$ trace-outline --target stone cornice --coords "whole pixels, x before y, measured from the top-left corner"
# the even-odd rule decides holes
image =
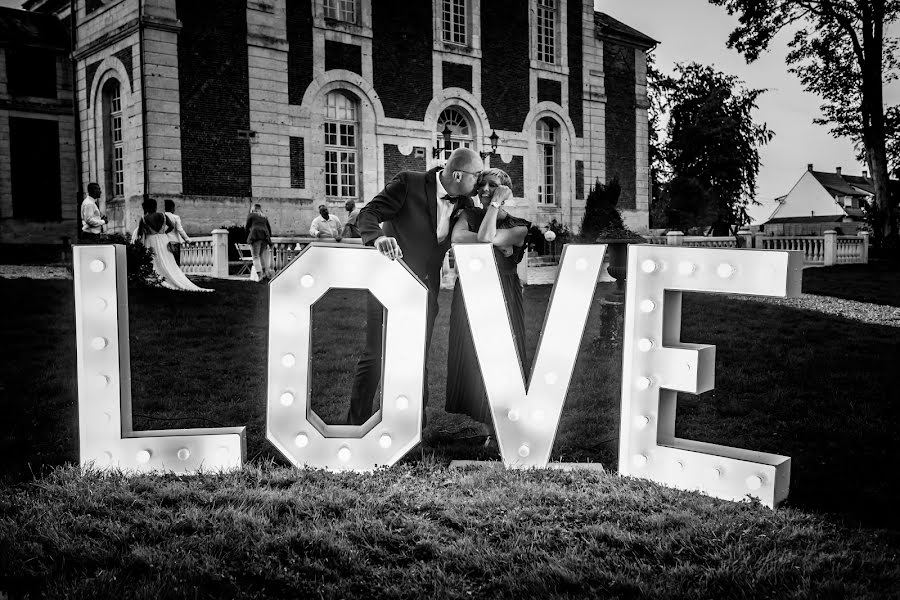
[[[144,16],[143,19],[133,19],[112,31],[101,36],[88,44],[79,47],[71,54],[76,61],[91,55],[128,37],[139,30],[140,25],[147,29],[179,33],[182,27],[181,22],[177,20],[163,19],[151,16]]]
[[[0,98],[0,110],[4,110],[33,113],[49,115],[62,115],[71,116],[75,113],[71,104],[53,103],[46,103],[23,100],[4,98]]]

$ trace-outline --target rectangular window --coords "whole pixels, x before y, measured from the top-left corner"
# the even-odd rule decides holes
[[[328,18],[351,23],[357,23],[357,0],[324,0],[324,7],[325,17]]]
[[[556,39],[555,30],[557,18],[556,13],[555,0],[537,0],[537,18],[536,22],[537,36],[537,60],[551,64],[555,63],[555,49]]]
[[[348,151],[326,150],[326,158],[325,173],[326,195],[335,198],[357,198],[356,187],[357,155],[355,151]]]
[[[466,0],[442,0],[442,33],[443,41],[450,43],[464,45],[468,43],[466,27]]]
[[[42,221],[57,221],[61,219],[60,147],[59,126],[57,120],[34,119],[18,117],[9,117],[9,172],[12,202],[12,218]]]
[[[556,184],[558,180],[559,160],[557,141],[557,129],[540,120],[536,129],[540,166],[540,182],[538,192],[538,203],[552,205],[556,204]]]
[[[15,48],[11,47],[5,47],[6,61],[7,93],[12,96],[25,96],[47,98],[57,98],[57,59],[53,51],[28,47]]]
[[[539,188],[539,197],[538,202],[546,204],[555,204],[556,192],[555,194],[556,172],[556,157],[555,146],[547,144],[542,147],[543,162],[542,184]]]
[[[112,172],[113,194],[116,198],[124,195],[124,154],[122,128],[121,96],[119,87],[118,85],[113,88],[110,98],[110,135],[112,143]]]

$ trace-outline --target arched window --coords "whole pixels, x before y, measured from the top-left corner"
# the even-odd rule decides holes
[[[538,190],[538,204],[555,205],[558,201],[560,163],[559,140],[559,126],[555,121],[549,118],[544,118],[537,121],[536,134],[539,166],[540,170]]]
[[[338,199],[358,199],[358,174],[359,104],[356,98],[343,91],[332,91],[325,96],[325,189],[327,197]]]
[[[112,192],[112,197],[120,197],[124,195],[124,165],[123,120],[121,89],[119,82],[115,79],[110,79],[104,84],[102,92],[103,98],[103,129],[106,182],[107,190]]]
[[[449,146],[444,149],[443,156],[443,160],[447,160],[454,149],[461,147],[468,148],[472,148],[474,144],[474,136],[468,120],[465,114],[460,110],[454,107],[448,107],[442,111],[437,122],[437,139],[441,146],[444,144],[443,137],[444,126],[449,127],[451,134],[450,142]]]

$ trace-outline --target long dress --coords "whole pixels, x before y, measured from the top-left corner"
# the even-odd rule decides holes
[[[202,288],[196,285],[187,278],[175,261],[174,257],[168,249],[168,236],[166,232],[167,220],[163,219],[161,227],[157,229],[148,222],[146,214],[140,221],[138,230],[145,247],[153,250],[153,265],[154,269],[161,279],[161,284],[166,288],[178,291],[203,292],[213,292],[213,289]]]
[[[452,298],[449,332],[446,393],[446,412],[465,414],[482,423],[491,423],[491,417],[482,375],[476,356],[465,305],[462,298],[461,281],[457,279]],[[515,267],[523,258],[526,246],[514,247],[512,256],[504,257],[499,248],[493,247],[506,306],[512,328],[516,350],[524,375],[527,363],[525,340],[524,306],[521,284]],[[465,209],[469,230],[477,233],[485,213],[481,208],[470,207]],[[497,223],[497,229],[507,229],[521,226],[530,227],[529,221],[508,215]]]

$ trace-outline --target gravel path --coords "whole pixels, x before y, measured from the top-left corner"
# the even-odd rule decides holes
[[[72,275],[65,266],[51,265],[12,265],[2,264],[0,267],[0,278],[20,278],[43,279],[72,279]]]
[[[900,308],[894,306],[873,304],[821,295],[803,294],[798,298],[776,298],[752,296],[735,296],[740,299],[781,305],[799,309],[815,311],[859,322],[900,328]],[[0,278],[63,279],[73,278],[65,266],[0,265]],[[550,279],[530,278],[533,284],[554,282]]]
[[[803,293],[799,298],[778,298],[754,296],[734,296],[742,300],[776,304],[804,310],[815,311],[859,322],[894,327],[900,327],[900,308],[888,305],[873,304],[827,296],[808,294]]]

